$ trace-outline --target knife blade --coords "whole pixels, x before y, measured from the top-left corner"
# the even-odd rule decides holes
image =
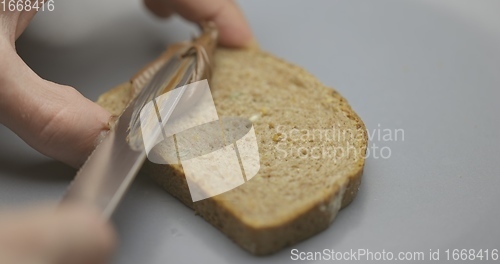
[[[208,67],[207,54],[213,54],[217,33],[212,23],[203,26],[205,33],[185,49],[179,50],[164,63],[152,78],[127,106],[116,122],[114,126],[91,154],[79,171],[63,197],[61,203],[82,203],[96,207],[106,219],[110,218],[132,182],[146,158],[146,155],[142,140],[139,119],[140,112],[145,105],[158,96],[177,87],[181,87],[170,94],[162,111],[167,115],[162,115],[164,119],[168,119],[181,100],[185,94],[186,85],[205,77]]]
[[[166,74],[179,67],[181,62],[179,59],[174,59],[164,65],[133,101],[129,105],[118,119],[114,127],[99,144],[85,163],[77,173],[76,177],[63,197],[62,203],[71,202],[85,203],[97,207],[106,218],[110,217],[120,201],[146,158],[146,154],[143,147],[136,147],[141,143],[139,135],[131,141],[130,132],[139,133],[132,130],[140,120],[132,118],[137,109],[137,105],[144,105],[161,90],[165,89],[165,83],[171,78],[165,78]],[[169,96],[168,112],[173,112],[184,93],[185,86]],[[193,59],[191,65],[180,82],[176,86],[186,85],[194,70]]]

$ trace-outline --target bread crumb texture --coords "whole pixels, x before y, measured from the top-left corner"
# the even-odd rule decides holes
[[[355,197],[361,180],[367,143],[367,136],[364,124],[339,93],[323,85],[314,77],[299,67],[292,65],[262,51],[218,49],[215,58],[215,68],[211,85],[212,94],[219,116],[236,116],[248,118],[253,124],[257,137],[261,163],[259,173],[246,183],[228,192],[194,203],[191,198],[181,165],[160,165],[146,162],[141,172],[149,174],[165,189],[249,252],[259,255],[270,254],[312,236],[328,227],[340,209],[348,205]],[[113,114],[119,115],[130,99],[131,83],[119,86],[100,97],[98,103]]]

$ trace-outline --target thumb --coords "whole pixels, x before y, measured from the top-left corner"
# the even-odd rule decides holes
[[[0,121],[12,130],[32,147],[46,155],[76,167],[81,165],[94,148],[96,139],[100,134],[109,129],[108,122],[110,115],[107,111],[83,96],[72,87],[57,84],[42,79],[31,70],[14,52],[6,56],[10,62],[3,73],[6,77],[2,79],[0,90]]]
[[[49,264],[70,263],[75,264],[104,263],[109,257],[114,247],[115,239],[114,233],[110,226],[102,220],[96,212],[87,208],[66,207],[56,210],[44,208],[32,211],[2,215],[0,222],[0,263],[40,263]]]

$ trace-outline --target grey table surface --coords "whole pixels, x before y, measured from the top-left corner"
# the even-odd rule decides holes
[[[371,137],[370,148],[378,147],[367,160],[361,188],[355,201],[340,213],[332,226],[320,234],[299,244],[268,257],[255,257],[242,250],[222,234],[145,177],[137,178],[113,219],[121,241],[112,263],[287,263],[292,261],[292,248],[302,252],[332,249],[339,251],[366,249],[375,252],[383,250],[394,252],[425,252],[423,263],[428,262],[428,251],[441,249],[441,260],[445,259],[444,249],[500,249],[500,170],[499,166],[500,32],[500,1],[424,0],[363,0],[303,0],[245,0],[240,2],[263,49],[307,69],[327,85],[334,87],[345,96],[366,124]],[[195,31],[194,27],[177,18],[164,22],[150,16],[139,1],[68,1],[55,2],[55,11],[40,13],[17,45],[20,54],[31,67],[44,78],[76,87],[85,95],[95,100],[99,94],[127,79],[143,65],[157,56],[167,44],[189,38]],[[75,171],[32,150],[5,127],[0,126],[0,207],[23,206],[44,201],[57,201],[65,190]],[[383,134],[403,129],[405,138],[378,138],[378,130]]]

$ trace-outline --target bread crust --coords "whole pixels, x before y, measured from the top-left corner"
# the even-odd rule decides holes
[[[332,104],[346,115],[362,133],[361,142],[362,157],[358,158],[355,163],[350,165],[347,172],[335,182],[327,192],[322,193],[322,196],[308,206],[290,213],[289,217],[266,223],[253,222],[234,210],[225,200],[224,194],[193,203],[189,191],[182,167],[178,165],[158,165],[147,161],[140,172],[149,175],[168,192],[189,207],[247,251],[256,255],[265,255],[273,253],[285,247],[290,246],[310,237],[326,229],[333,221],[339,210],[349,205],[355,198],[360,185],[363,171],[367,141],[367,136],[365,127],[358,115],[354,112],[341,95],[334,91]],[[125,107],[127,101],[131,98],[125,98],[126,94],[131,94],[132,86],[129,82],[111,90],[99,98],[98,103],[115,114]],[[243,52],[252,52],[280,64],[281,67],[296,71],[308,78],[312,79],[308,73],[301,69],[260,51],[240,51]],[[233,56],[230,50],[225,56]]]
[[[363,171],[362,169],[348,178],[347,187],[342,191],[339,185],[336,191],[332,191],[329,196],[325,197],[323,201],[319,202],[308,210],[296,216],[280,226],[261,228],[257,228],[246,224],[240,220],[240,218],[225,207],[220,205],[215,199],[210,198],[194,203],[192,202],[186,180],[180,166],[167,166],[155,164],[147,161],[142,170],[143,173],[149,175],[169,193],[194,211],[208,222],[225,234],[237,244],[249,252],[256,255],[268,255],[306,239],[328,228],[333,221],[339,210],[338,208],[329,211],[323,209],[326,204],[333,203],[341,197],[341,209],[349,205],[354,199],[358,191],[361,181]]]

